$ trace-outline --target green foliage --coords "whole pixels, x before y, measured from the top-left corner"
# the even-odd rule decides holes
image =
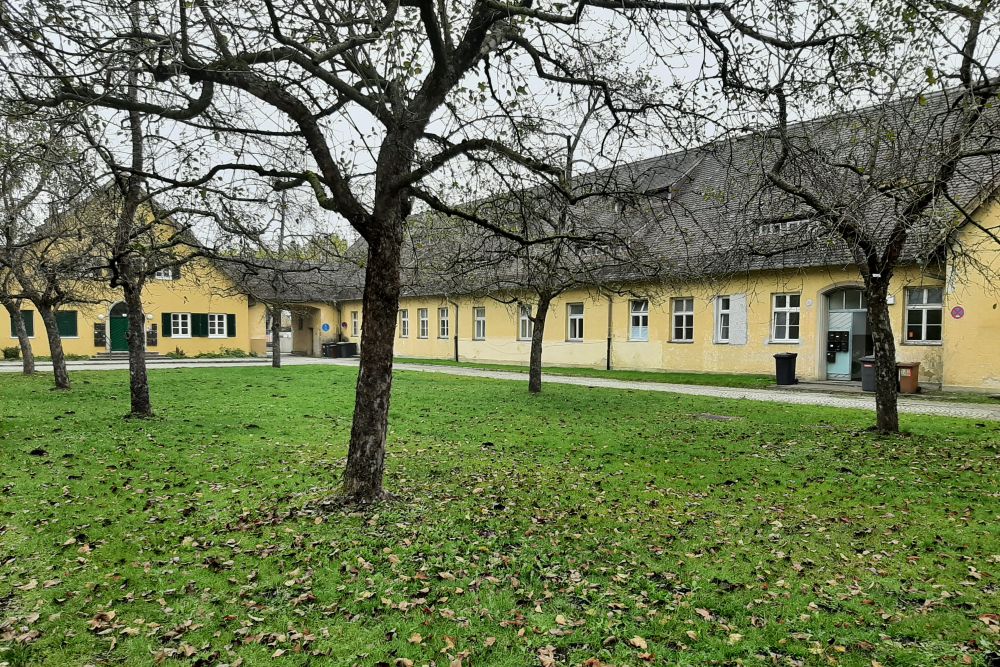
[[[175,347],[174,351],[166,353],[164,356],[171,359],[184,359],[188,357],[187,353],[182,349],[178,346],[179,347]]]
[[[247,358],[253,356],[240,348],[235,348],[221,347],[219,350],[211,352],[204,352],[194,355],[195,358]]]
[[[2,352],[4,360],[14,360],[19,359],[21,355],[20,349],[17,345],[3,348]]]
[[[532,397],[518,383],[400,371],[395,376],[387,461],[389,489],[400,499],[367,512],[345,512],[328,503],[339,481],[351,427],[355,369],[322,367],[150,370],[156,420],[122,420],[129,387],[125,371],[77,372],[74,391],[53,395],[48,378],[0,377],[0,462],[5,472],[0,517],[0,661],[26,665],[149,664],[344,665],[467,664],[509,667],[544,664],[589,665],[887,665],[983,664],[1000,643],[995,628],[1000,468],[1000,424],[902,415],[906,436],[881,439],[867,430],[871,413],[555,385]]]

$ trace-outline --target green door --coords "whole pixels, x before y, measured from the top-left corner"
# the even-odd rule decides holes
[[[128,330],[128,317],[122,317],[114,316],[109,318],[110,326],[111,351],[127,351],[128,347],[126,334]]]

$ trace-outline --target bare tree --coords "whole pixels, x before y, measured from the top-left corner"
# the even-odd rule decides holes
[[[1000,157],[1000,79],[997,75],[996,29],[1000,26],[1000,12],[990,0],[980,0],[964,5],[942,2],[875,5],[871,25],[849,50],[832,46],[827,58],[790,57],[771,75],[761,71],[757,82],[730,76],[726,80],[733,99],[767,129],[737,143],[753,145],[763,189],[781,204],[747,223],[785,231],[783,243],[756,237],[753,229],[744,230],[751,254],[766,255],[809,247],[844,256],[844,263],[857,266],[864,284],[869,326],[875,353],[877,430],[884,433],[898,432],[896,350],[887,301],[892,279],[903,262],[925,265],[955,260],[961,253],[952,241],[962,225],[981,226],[972,214],[994,181]],[[826,111],[826,117],[804,123],[798,119]],[[728,50],[718,42],[712,45],[723,58]],[[1000,241],[992,230],[982,229],[995,241]]]
[[[322,207],[341,215],[367,242],[362,353],[350,445],[341,493],[347,501],[370,502],[382,498],[394,331],[398,303],[405,222],[416,200],[443,213],[459,215],[504,237],[532,243],[494,221],[466,213],[449,204],[449,188],[464,164],[485,159],[523,173],[526,180],[557,184],[564,171],[521,139],[520,128],[545,126],[551,116],[534,112],[570,90],[595,91],[613,123],[638,115],[665,115],[677,102],[648,97],[645,89],[618,85],[619,66],[646,69],[652,82],[656,66],[666,70],[702,56],[691,39],[704,23],[718,28],[728,43],[762,42],[778,48],[804,48],[830,40],[830,14],[821,10],[816,22],[772,36],[766,30],[776,16],[719,2],[703,3],[585,0],[563,6],[487,0],[466,3],[412,2],[241,0],[218,6],[146,0],[141,32],[132,29],[130,9],[136,2],[84,0],[70,8],[50,3],[4,3],[0,27],[19,50],[6,64],[10,87],[21,98],[38,105],[90,104],[154,114],[174,120],[188,132],[221,136],[233,160],[220,160],[198,178],[177,177],[171,171],[151,174],[164,182],[200,185],[227,169],[275,180],[277,188],[309,187]],[[145,94],[137,101],[126,96],[128,69],[138,69]],[[43,63],[45,77],[32,77],[20,59]],[[578,66],[580,60],[610,65],[593,73]],[[260,123],[262,115],[280,113],[282,123]],[[719,64],[706,62],[704,81]],[[281,159],[305,154],[307,160]]]
[[[0,268],[0,302],[10,316],[13,331],[18,339],[22,362],[22,371],[24,375],[32,375],[35,371],[35,362],[29,334],[21,314],[21,309],[24,301],[10,271]]]

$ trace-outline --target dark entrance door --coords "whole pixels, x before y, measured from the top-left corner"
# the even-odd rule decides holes
[[[109,319],[111,351],[127,351],[128,347],[127,338],[128,325],[127,308],[124,303],[118,303],[112,308]]]

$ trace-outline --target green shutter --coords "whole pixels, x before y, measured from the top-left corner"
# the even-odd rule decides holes
[[[227,314],[226,317],[227,337],[231,338],[236,336],[236,314]]]
[[[208,337],[208,313],[191,313],[191,333],[192,337]]]
[[[172,333],[171,313],[164,312],[166,313],[162,313],[161,319],[162,327],[161,335],[166,338],[171,337]]]
[[[33,319],[34,311],[26,310],[21,310],[20,315],[25,327],[28,337],[34,337]],[[16,338],[16,326],[14,316],[12,314],[11,316],[10,322],[11,336]]]
[[[77,311],[60,311],[56,313],[57,330],[62,337],[78,337]]]
[[[179,280],[181,277],[181,269],[179,265],[171,267],[171,274],[172,280]]]

